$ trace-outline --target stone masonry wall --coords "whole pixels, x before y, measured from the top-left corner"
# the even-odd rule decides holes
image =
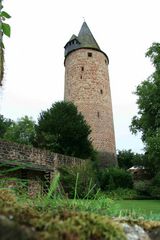
[[[50,185],[50,183],[54,178],[54,176],[59,167],[67,165],[67,166],[80,165],[85,162],[78,158],[63,155],[31,147],[15,143],[3,141],[0,141],[0,171],[6,171],[6,173],[3,175],[0,174],[0,182],[3,187],[14,188],[18,189],[22,187],[22,184],[19,185],[19,179],[26,179],[28,183],[27,186],[28,194],[33,197],[39,194],[46,194]],[[11,170],[15,166],[19,166],[20,168],[18,170]],[[11,171],[7,172],[8,167]]]
[[[0,162],[5,162],[9,161],[9,162],[13,161],[13,165],[16,161],[26,164],[28,163],[28,166],[32,168],[32,164],[34,169],[35,166],[35,168],[39,168],[44,171],[48,169],[48,170],[53,171],[57,168],[63,165],[71,165],[80,164],[83,160],[73,157],[63,155],[44,150],[39,149],[28,146],[10,142],[2,141],[0,141]]]
[[[110,88],[108,69],[108,60],[106,56],[101,52],[91,49],[79,49],[70,53],[65,60],[65,94],[64,98],[66,101],[70,101],[74,102],[78,109],[84,116],[86,120],[91,127],[92,130],[91,137],[93,141],[93,144],[96,149],[100,153],[102,157],[105,165],[117,165],[116,158],[115,139],[113,121],[112,106]]]

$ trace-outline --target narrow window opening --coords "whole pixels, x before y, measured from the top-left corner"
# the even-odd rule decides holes
[[[97,116],[99,119],[100,115],[100,114],[101,113],[97,112]]]
[[[84,67],[81,67],[81,71],[84,71]]]
[[[90,52],[88,52],[88,57],[92,57],[92,53]]]
[[[81,74],[80,79],[82,79],[82,75]]]
[[[107,65],[107,60],[105,58],[105,62]]]
[[[103,90],[101,88],[100,93],[103,94]]]

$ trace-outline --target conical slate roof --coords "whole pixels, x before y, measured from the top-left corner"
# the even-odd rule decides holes
[[[77,39],[77,36],[73,34],[69,41],[73,41],[71,40]]]
[[[71,52],[77,49],[84,48],[94,49],[100,51],[102,51],[101,50],[93,35],[90,30],[86,22],[84,21],[80,30],[80,31],[77,38],[77,36],[73,34],[72,36],[65,46],[65,57]]]
[[[82,26],[78,35],[78,39],[81,44],[81,47],[86,47],[98,49],[100,50],[100,49],[97,43],[90,30],[86,22],[84,22]]]

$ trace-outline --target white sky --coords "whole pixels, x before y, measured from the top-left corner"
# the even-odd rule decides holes
[[[145,52],[151,46],[152,42],[160,42],[160,0],[83,0],[79,1],[71,0],[60,0],[56,1],[50,0],[4,0],[5,10],[12,14],[12,19],[9,21],[12,27],[12,35],[10,39],[5,39],[6,50],[5,53],[5,77],[4,86],[0,94],[0,113],[7,117],[15,120],[25,115],[32,116],[35,121],[40,112],[48,108],[56,101],[63,100],[64,88],[64,46],[72,34],[78,34],[84,17],[95,38],[103,51],[106,52],[110,60],[109,68],[115,129],[117,149],[131,149],[136,152],[141,152],[143,145],[138,136],[131,135],[129,128],[132,117],[137,113],[136,97],[133,93],[137,85],[148,77],[153,71],[149,59],[145,59]]]

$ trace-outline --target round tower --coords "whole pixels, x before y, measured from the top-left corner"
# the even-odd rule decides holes
[[[78,36],[73,35],[70,39],[65,46],[65,89],[64,98],[66,101],[70,101],[74,103],[85,118],[87,122],[91,127],[92,131],[91,136],[93,143],[94,148],[98,151],[99,155],[100,165],[105,166],[113,166],[117,165],[116,157],[115,140],[113,121],[112,106],[110,88],[108,69],[108,65],[109,61],[107,55],[100,49],[89,28],[85,22],[84,22],[78,35]]]

